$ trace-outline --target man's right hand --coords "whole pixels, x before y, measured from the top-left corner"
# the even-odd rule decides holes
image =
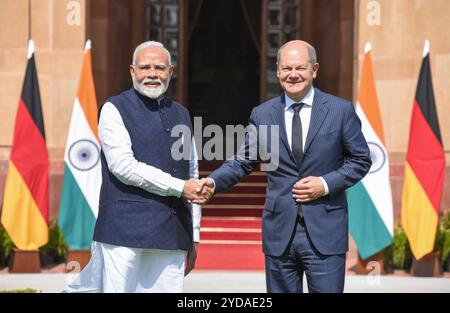
[[[214,182],[210,179],[205,179],[197,180],[191,179],[186,181],[182,192],[182,196],[191,203],[198,204],[203,204],[207,202],[212,196],[214,192]],[[211,180],[209,181],[206,180]]]
[[[202,196],[192,201],[192,203],[202,205],[206,203],[211,199],[214,194],[215,185],[213,180],[210,178],[204,178],[199,181],[200,184],[199,193]]]

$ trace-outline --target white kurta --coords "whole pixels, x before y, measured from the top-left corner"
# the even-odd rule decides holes
[[[123,293],[164,292],[181,293],[183,289],[185,262],[187,252],[182,250],[171,250],[143,249],[122,247],[96,242],[94,241],[92,245],[92,256],[90,261],[80,274],[67,286],[63,292],[90,293]]]

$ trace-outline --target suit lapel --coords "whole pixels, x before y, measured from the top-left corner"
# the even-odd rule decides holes
[[[328,108],[324,104],[328,101],[323,95],[321,91],[315,88],[315,93],[313,101],[310,124],[309,129],[307,135],[304,151],[306,153],[314,138],[317,133],[322,125],[325,118],[328,112]]]
[[[285,97],[284,92],[280,97],[280,102],[275,103],[272,105],[273,109],[271,113],[271,117],[274,125],[279,125],[279,129],[281,141],[285,146],[290,156],[293,161],[295,160],[292,153],[288,143],[286,131],[285,120]]]

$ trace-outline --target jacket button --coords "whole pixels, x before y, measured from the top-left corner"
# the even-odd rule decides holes
[[[173,215],[176,215],[177,214],[175,210],[172,211]]]
[[[166,131],[169,132],[170,132],[170,128],[166,128]]]
[[[174,167],[173,172],[176,173],[176,169]]]

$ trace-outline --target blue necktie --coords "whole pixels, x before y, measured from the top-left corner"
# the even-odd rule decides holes
[[[304,104],[302,103],[294,103],[292,106],[294,113],[292,124],[292,136],[291,140],[292,144],[292,152],[297,164],[298,168],[300,168],[302,162],[303,156],[303,145],[302,126],[300,117],[299,112]],[[298,215],[302,220],[303,214],[302,205],[298,204]]]
[[[300,117],[299,112],[303,105],[303,103],[294,103],[292,106],[294,113],[292,124],[292,152],[296,161],[298,166],[300,166],[302,161],[303,155],[303,145],[302,126]]]

